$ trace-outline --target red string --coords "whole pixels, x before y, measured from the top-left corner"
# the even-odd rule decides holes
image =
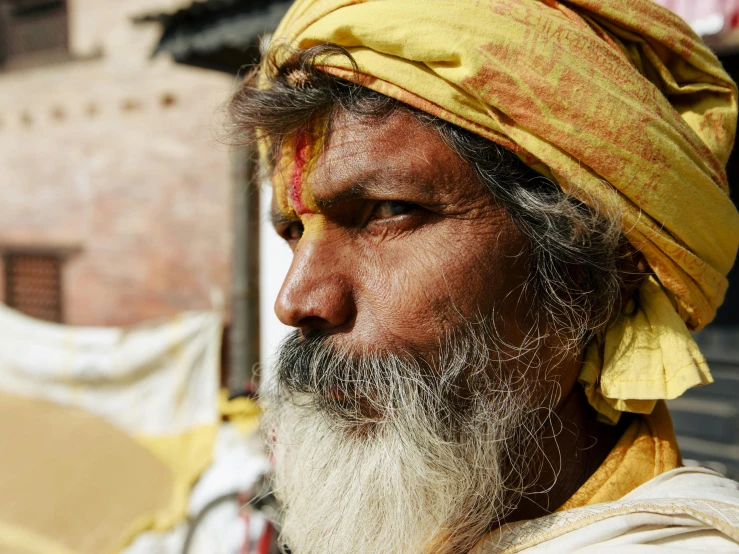
[[[249,501],[249,493],[241,493],[238,495],[239,509],[239,516],[244,521],[245,529],[245,535],[244,540],[238,554],[249,554],[250,552],[251,539],[250,526],[250,518],[248,510],[246,507]]]
[[[273,529],[271,523],[267,521],[263,532],[259,540],[257,547],[257,554],[269,554],[269,550],[271,545],[272,539],[272,531]]]

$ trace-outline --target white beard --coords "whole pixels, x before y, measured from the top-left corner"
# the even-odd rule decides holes
[[[263,390],[264,428],[270,437],[276,465],[275,490],[284,507],[282,538],[294,554],[433,554],[466,552],[510,511],[520,495],[523,470],[516,460],[526,447],[524,438],[530,419],[520,394],[508,392],[488,401],[478,401],[474,410],[452,439],[439,437],[439,413],[423,406],[422,395],[405,392],[403,409],[396,407],[389,417],[366,428],[355,427],[353,432],[316,408],[309,394],[271,395]]]

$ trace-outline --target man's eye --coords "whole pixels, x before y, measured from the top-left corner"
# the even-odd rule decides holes
[[[293,222],[288,225],[284,228],[280,234],[286,241],[290,242],[299,240],[303,236],[304,227],[301,222]]]
[[[398,201],[381,201],[376,204],[371,216],[371,219],[386,219],[403,215],[412,211],[418,207],[410,202]]]

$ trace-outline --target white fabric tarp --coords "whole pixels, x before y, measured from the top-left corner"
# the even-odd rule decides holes
[[[4,399],[0,407],[16,415],[7,420],[0,440],[14,455],[0,458],[0,498],[9,511],[0,509],[0,553],[8,545],[33,554],[113,554],[144,530],[166,531],[182,521],[187,513],[189,492],[195,480],[210,464],[220,422],[219,401],[219,377],[222,318],[219,312],[186,312],[170,318],[122,328],[71,327],[35,320],[0,304],[0,399]],[[64,506],[63,511],[26,509],[22,518],[11,507],[29,499],[47,506]],[[39,471],[60,486],[40,485],[44,490],[32,490]],[[146,492],[152,499],[142,504]],[[15,484],[26,483],[22,491]]]
[[[103,417],[133,435],[172,435],[217,421],[221,330],[221,315],[216,312],[186,312],[167,319],[121,328],[72,327],[45,322],[28,317],[0,304],[0,391],[46,399],[62,405],[74,406]]]

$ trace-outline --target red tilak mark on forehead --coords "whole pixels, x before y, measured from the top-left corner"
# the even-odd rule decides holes
[[[307,138],[308,133],[302,129],[297,135],[295,139],[295,156],[293,169],[290,177],[289,190],[290,197],[293,207],[298,215],[302,215],[309,212],[302,199],[302,192],[304,177],[303,173],[307,162],[309,147]]]

